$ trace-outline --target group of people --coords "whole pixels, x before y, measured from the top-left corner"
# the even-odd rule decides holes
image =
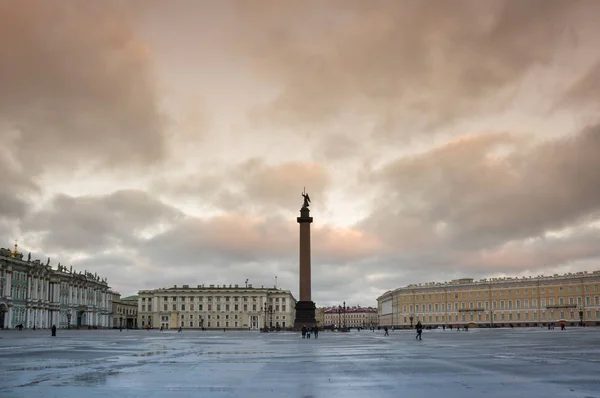
[[[303,340],[305,338],[311,339],[311,332],[316,340],[318,337],[319,330],[317,326],[316,325],[312,327],[309,327],[303,326],[301,330]]]
[[[423,326],[419,320],[415,327],[417,333],[416,335],[416,339],[421,340],[422,340],[422,336]],[[387,326],[384,326],[384,336],[389,336],[389,331]]]

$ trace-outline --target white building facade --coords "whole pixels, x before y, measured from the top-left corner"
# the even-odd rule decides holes
[[[4,329],[14,328],[21,324],[25,328],[50,328],[55,324],[57,328],[80,327],[108,327],[109,323],[108,286],[105,280],[89,272],[79,273],[59,264],[55,270],[50,265],[50,258],[45,265],[38,260],[31,260],[31,253],[25,260],[15,244],[14,250],[0,249],[0,327]]]
[[[178,287],[138,291],[138,326],[143,327],[172,329],[180,327],[184,329],[225,329],[258,330],[265,328],[276,329],[289,329],[293,327],[296,301],[290,291],[273,288],[253,288],[251,284],[244,288],[237,285],[209,286],[199,285],[195,288],[188,285]]]
[[[328,328],[337,328],[341,327],[358,328],[370,328],[378,325],[378,320],[377,309],[372,307],[347,307],[327,307],[323,312],[324,314],[323,327]]]

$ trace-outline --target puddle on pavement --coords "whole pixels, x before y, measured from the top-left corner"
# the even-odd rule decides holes
[[[120,372],[113,372],[97,371],[95,372],[89,372],[78,375],[76,375],[73,379],[74,384],[79,385],[85,385],[89,386],[92,385],[105,384],[107,380],[107,375],[114,375]]]
[[[168,352],[165,350],[160,350],[158,351],[153,351],[140,353],[132,354],[132,356],[139,357],[149,357],[153,356],[166,354]]]

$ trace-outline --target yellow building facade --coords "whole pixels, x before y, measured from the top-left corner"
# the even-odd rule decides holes
[[[380,325],[404,328],[410,328],[420,320],[423,325],[438,326],[446,325],[480,327],[538,326],[553,323],[562,323],[573,326],[583,323],[588,326],[600,326],[600,271],[572,273],[561,275],[514,278],[492,278],[475,281],[469,278],[454,280],[450,282],[415,284],[389,291],[378,298],[378,313]]]

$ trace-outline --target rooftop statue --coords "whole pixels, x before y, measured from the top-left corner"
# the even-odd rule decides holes
[[[304,189],[304,192],[301,194],[304,199],[303,208],[308,208],[311,201],[309,196]]]

